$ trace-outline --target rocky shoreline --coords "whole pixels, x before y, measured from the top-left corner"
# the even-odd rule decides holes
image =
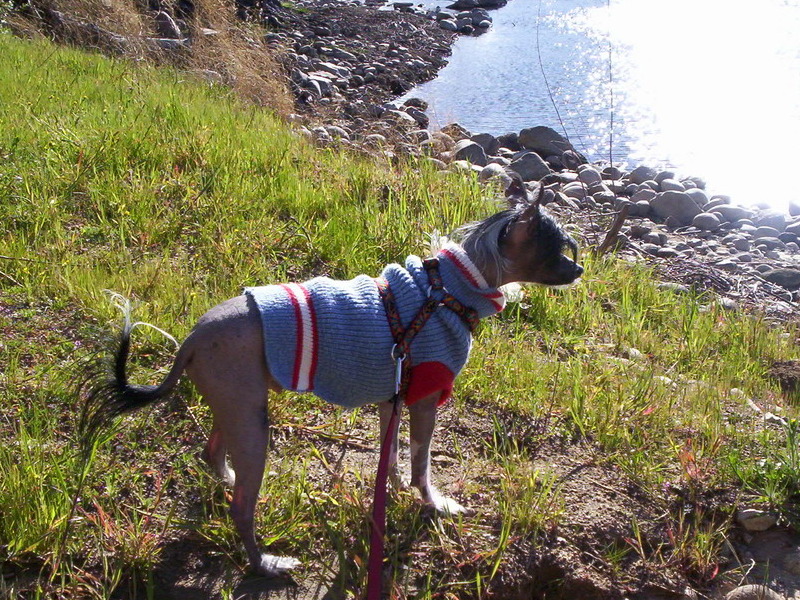
[[[631,260],[644,260],[655,264],[677,292],[714,290],[725,307],[756,306],[779,316],[796,315],[800,296],[800,206],[790,206],[788,215],[767,205],[737,205],[729,196],[709,193],[702,178],[641,166],[626,172],[612,165],[590,164],[562,136],[549,127],[537,126],[499,136],[470,132],[454,123],[438,131],[430,131],[426,103],[418,99],[391,100],[406,93],[413,85],[431,79],[445,63],[456,34],[440,27],[444,12],[415,10],[406,3],[394,3],[395,10],[379,10],[358,4],[320,3],[311,1],[308,14],[293,29],[268,35],[268,42],[284,48],[302,117],[297,120],[320,123],[298,128],[319,144],[340,144],[371,154],[415,156],[431,162],[440,170],[457,170],[473,174],[482,182],[508,179],[508,170],[517,173],[530,185],[545,185],[551,205],[568,220],[579,221],[587,242],[594,244],[620,214],[625,221],[607,245]],[[459,14],[463,20],[480,11]],[[382,41],[373,39],[377,29]]]

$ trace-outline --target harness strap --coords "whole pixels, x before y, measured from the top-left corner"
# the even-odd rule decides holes
[[[396,379],[396,389],[392,400],[393,410],[385,436],[382,440],[374,493],[368,566],[368,579],[366,600],[380,600],[382,592],[382,580],[383,550],[386,521],[386,504],[389,458],[393,441],[393,434],[398,416],[400,399],[405,397],[412,370],[408,368],[411,342],[439,306],[444,306],[458,315],[472,333],[478,325],[479,317],[475,310],[464,305],[445,290],[439,270],[439,261],[435,258],[423,260],[423,265],[428,275],[430,285],[427,299],[406,329],[403,325],[395,298],[386,279],[382,277],[375,279],[387,316],[387,320],[395,345],[392,351],[392,358],[396,361],[399,372]],[[435,299],[433,292],[443,293],[442,299]]]

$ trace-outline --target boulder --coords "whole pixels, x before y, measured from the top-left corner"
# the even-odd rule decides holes
[[[567,197],[577,199],[583,199],[588,195],[588,191],[585,185],[579,182],[572,182],[564,186],[562,191]]]
[[[602,181],[602,177],[599,171],[593,167],[586,165],[585,164],[584,168],[579,169],[578,175],[578,179],[582,182],[588,185],[600,184]]]
[[[520,175],[524,181],[535,181],[540,179],[551,172],[550,168],[542,158],[537,154],[533,152],[524,152],[511,162],[508,168]]]
[[[785,227],[785,232],[793,233],[797,235],[800,235],[800,221],[796,221],[796,222],[790,224]]]
[[[783,231],[786,227],[787,219],[785,214],[777,211],[768,211],[758,215],[753,222],[758,226],[766,226],[771,227],[779,231]]]
[[[736,588],[728,593],[723,600],[785,600],[784,596],[763,585],[745,585]]]
[[[776,229],[772,227],[768,226],[759,226],[752,233],[753,239],[766,238],[777,238],[780,232]]]
[[[478,144],[483,148],[487,155],[496,155],[500,147],[498,140],[492,135],[488,133],[480,133],[472,136],[470,139]]]
[[[641,189],[634,193],[631,197],[631,202],[647,201],[651,200],[658,194],[653,190],[648,188],[646,189]]]
[[[519,145],[518,134],[514,132],[504,134],[500,135],[497,139],[499,144],[501,148],[506,148],[512,151],[519,151],[523,148]]]
[[[179,27],[171,15],[164,11],[158,11],[154,17],[155,24],[158,35],[163,38],[172,39],[179,39],[183,37]]]
[[[779,286],[789,290],[795,290],[800,288],[800,270],[791,268],[777,268],[766,272],[762,275],[764,279]]]
[[[660,181],[656,180],[660,187],[660,191],[685,191],[685,186],[681,183],[674,179],[666,178]]]
[[[753,217],[754,213],[752,210],[742,207],[726,204],[715,206],[709,211],[721,214],[723,221],[735,222],[744,219],[749,219]]]
[[[695,202],[699,206],[705,209],[709,201],[708,195],[704,190],[700,188],[695,187],[693,188],[687,188],[685,191]]]
[[[464,127],[457,123],[451,123],[441,128],[441,132],[446,134],[455,140],[459,140],[471,137],[471,133]]]
[[[506,170],[502,165],[495,163],[489,163],[483,168],[479,174],[479,181],[485,182],[491,179],[498,179],[505,189],[512,182],[512,178],[508,174]]]
[[[693,226],[706,231],[713,231],[719,228],[720,224],[720,218],[714,213],[700,213],[693,218],[692,223]]]
[[[666,191],[658,194],[650,201],[650,205],[653,212],[657,217],[665,220],[669,220],[670,224],[675,223],[679,226],[689,225],[695,217],[703,211],[700,208],[689,195],[684,192],[676,191]]]
[[[523,149],[534,151],[542,157],[546,157],[552,155],[559,155],[568,150],[572,149],[571,145],[566,139],[553,129],[543,126],[523,129],[518,136],[518,142]]]
[[[469,139],[462,139],[456,143],[453,152],[453,156],[454,160],[464,160],[476,165],[484,167],[488,164],[488,158],[483,148],[477,143]]]
[[[639,166],[629,173],[628,178],[632,183],[641,184],[648,180],[653,180],[657,176],[657,172],[652,168],[644,166]]]

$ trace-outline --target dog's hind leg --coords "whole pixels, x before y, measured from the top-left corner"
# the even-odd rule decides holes
[[[254,515],[263,476],[268,440],[268,424],[266,403],[262,401],[260,412],[246,411],[239,413],[230,419],[235,422],[233,428],[228,430],[235,432],[235,437],[227,437],[228,447],[236,477],[230,511],[237,530],[242,539],[252,568],[257,574],[267,577],[277,577],[298,566],[300,562],[290,557],[282,557],[261,553],[255,538]],[[243,405],[252,405],[252,401],[244,401]]]
[[[235,474],[228,464],[226,457],[227,450],[221,429],[215,424],[213,427],[201,456],[204,461],[211,467],[216,475],[227,485],[233,487],[235,483]]]
[[[244,295],[214,307],[200,319],[192,335],[194,348],[193,360],[187,368],[187,373],[212,410],[214,425],[204,455],[214,468],[226,473],[225,452],[229,453],[234,473],[233,498],[230,509],[232,518],[245,547],[252,569],[258,574],[270,577],[280,576],[300,563],[294,559],[262,554],[256,541],[254,526],[254,514],[264,471],[268,439],[267,397],[269,390],[277,386],[270,374],[264,359],[262,326],[257,309]]]
[[[465,512],[465,508],[454,500],[441,495],[431,482],[430,473],[430,451],[433,433],[435,428],[437,406],[440,396],[438,392],[414,402],[409,406],[410,420],[411,455],[411,485],[418,488],[424,502],[442,513],[453,514]]]

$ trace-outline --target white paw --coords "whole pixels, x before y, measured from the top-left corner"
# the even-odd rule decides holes
[[[466,513],[467,509],[451,498],[440,496],[435,503],[432,503],[432,505],[438,513],[446,515],[454,515]]]
[[[300,566],[300,561],[291,557],[285,557],[266,554],[262,554],[260,564],[254,570],[258,575],[269,578],[273,578],[285,576],[292,570]]]
[[[437,489],[432,487],[427,490],[421,490],[424,502],[433,508],[439,513],[445,515],[454,515],[467,513],[467,509],[454,500],[440,494]]]

